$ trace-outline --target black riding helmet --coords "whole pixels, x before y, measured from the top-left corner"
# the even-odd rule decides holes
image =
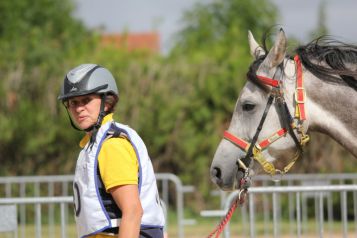
[[[115,80],[113,76],[110,71],[103,67],[99,65],[95,64],[82,64],[71,70],[65,76],[60,95],[58,96],[58,100],[64,102],[70,98],[78,96],[88,95],[93,93],[101,95],[101,103],[100,112],[96,123],[84,131],[91,131],[100,127],[102,120],[105,115],[104,109],[105,103],[105,99],[106,95],[110,94],[114,95],[118,97],[119,94]],[[71,125],[76,129],[80,129],[74,125],[72,120],[70,117]]]

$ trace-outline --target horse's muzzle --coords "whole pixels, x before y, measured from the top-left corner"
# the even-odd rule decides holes
[[[211,168],[210,172],[211,178],[212,181],[221,189],[227,191],[232,191],[238,189],[244,189],[249,187],[250,185],[250,178],[246,176],[246,171],[238,167],[238,164],[237,166],[234,173],[232,175],[234,176],[225,177],[223,176],[223,172],[221,168],[217,166]]]

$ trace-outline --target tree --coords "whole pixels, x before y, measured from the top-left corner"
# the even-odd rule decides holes
[[[178,66],[182,70],[187,70],[183,76],[175,80],[180,80],[183,90],[179,90],[183,98],[188,99],[182,104],[177,118],[179,126],[172,135],[175,137],[172,151],[163,164],[174,164],[175,171],[180,174],[185,183],[193,183],[199,186],[201,191],[208,191],[209,184],[209,166],[215,150],[222,135],[222,131],[226,128],[231,116],[239,92],[246,80],[245,74],[251,61],[247,37],[248,30],[252,30],[257,35],[261,35],[265,31],[273,26],[275,22],[276,12],[275,7],[268,1],[262,1],[252,0],[248,1],[234,0],[226,0],[224,1],[214,1],[208,4],[198,4],[192,9],[186,12],[183,18],[184,27],[177,35],[177,41],[168,59],[170,63]]]
[[[0,1],[0,55],[0,69],[2,73],[2,79],[0,85],[0,93],[3,99],[0,105],[0,119],[1,123],[0,144],[0,152],[3,163],[0,170],[0,174],[15,174],[44,173],[50,164],[52,170],[64,171],[66,167],[65,161],[55,160],[61,155],[65,158],[70,151],[66,150],[67,142],[72,142],[73,133],[66,134],[61,128],[64,114],[59,111],[58,103],[56,98],[59,92],[59,85],[64,73],[63,69],[73,62],[74,57],[82,54],[95,41],[95,37],[90,34],[78,20],[71,16],[73,7],[70,1],[45,0],[31,1],[13,0],[13,1]],[[56,144],[60,141],[65,143]]]
[[[248,0],[235,0],[215,1],[205,5],[199,4],[187,12],[183,18],[185,25],[179,34],[177,43],[167,58],[138,51],[131,52],[111,47],[104,47],[99,44],[95,33],[89,31],[77,20],[72,17],[72,6],[70,1],[40,0],[35,3],[21,0],[1,1],[0,6],[2,20],[0,24],[0,67],[4,78],[0,85],[0,92],[6,99],[0,103],[0,130],[0,151],[5,164],[0,170],[0,174],[50,174],[73,173],[78,150],[76,146],[82,134],[70,129],[66,112],[56,99],[65,72],[77,65],[86,62],[95,62],[108,68],[117,80],[120,93],[120,99],[117,116],[120,122],[133,126],[143,138],[147,146],[157,172],[174,172],[186,183],[197,185],[202,193],[206,193],[211,185],[209,181],[209,164],[222,133],[230,119],[238,93],[245,81],[245,74],[251,61],[247,38],[248,28],[257,35],[274,25],[276,10],[268,1]]]

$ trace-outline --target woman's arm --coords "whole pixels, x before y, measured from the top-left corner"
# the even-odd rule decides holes
[[[118,238],[138,238],[140,229],[141,219],[143,212],[139,196],[138,185],[121,185],[110,189],[109,191],[118,206],[122,212],[122,216],[119,231]]]

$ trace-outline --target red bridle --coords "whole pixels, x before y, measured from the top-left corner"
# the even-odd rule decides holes
[[[306,95],[303,86],[303,82],[302,65],[300,59],[297,54],[294,58],[296,69],[296,76],[295,103],[296,103],[295,116],[298,120],[298,126],[292,123],[291,128],[293,129],[297,129],[297,132],[301,134],[299,145],[303,145],[309,140],[308,135],[304,134],[302,127],[303,120],[306,120],[305,105],[305,101]],[[283,171],[277,170],[275,168],[272,164],[263,159],[259,152],[265,149],[274,142],[287,134],[289,128],[281,128],[267,138],[261,141],[254,143],[255,155],[253,151],[253,158],[257,160],[263,167],[265,171],[273,175],[278,171],[284,173],[288,171],[299,156],[296,157],[289,165],[285,167]],[[225,131],[223,137],[225,139],[229,141],[238,147],[246,152],[253,146],[248,142],[241,138],[234,135],[228,131]],[[272,88],[280,89],[280,81],[275,79],[257,75],[258,79],[265,84],[274,87]],[[245,166],[248,167],[247,163]]]
[[[284,128],[282,128],[280,129],[272,135],[266,139],[265,139],[257,144],[256,146],[262,150],[263,150],[266,148],[275,141],[281,137],[283,137],[287,132],[288,131]],[[250,145],[250,143],[249,143],[244,140],[240,138],[235,136],[229,132],[227,131],[225,131],[223,137],[231,142],[240,148],[245,151],[247,151]]]

